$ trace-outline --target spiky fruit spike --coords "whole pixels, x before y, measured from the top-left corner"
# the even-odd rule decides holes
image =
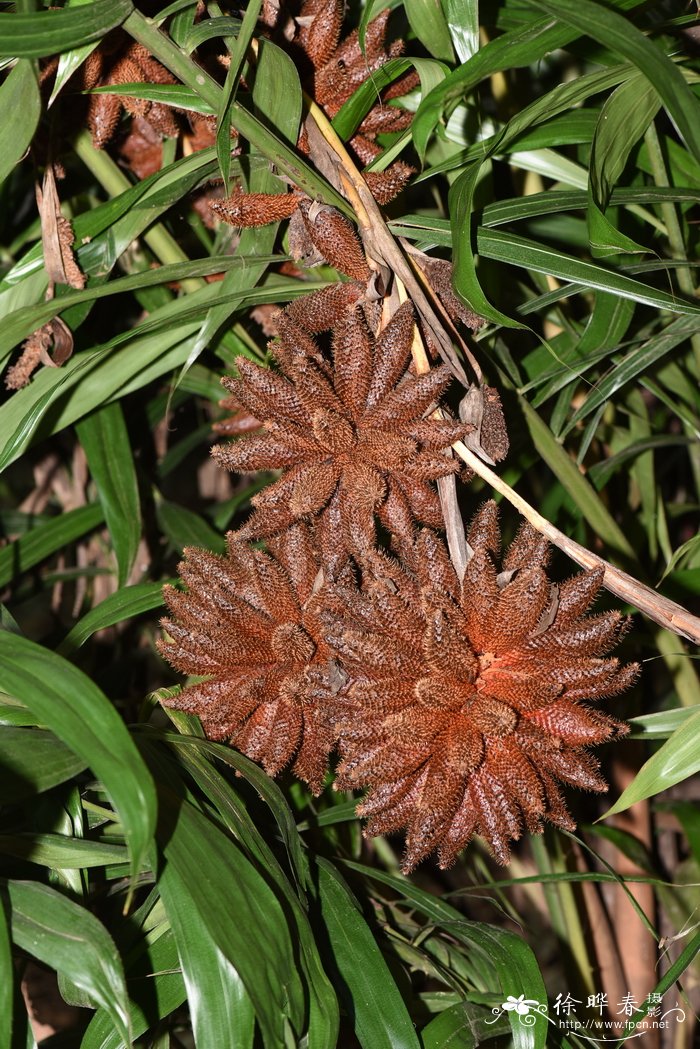
[[[331,266],[355,280],[366,283],[370,279],[371,274],[358,237],[349,221],[332,207],[308,201],[301,201],[299,206],[308,233],[314,245]]]
[[[410,178],[415,173],[415,169],[401,161],[397,161],[382,172],[364,172],[363,176],[375,200],[381,205],[387,205],[399,195],[407,185]]]
[[[253,498],[255,511],[243,530],[247,539],[276,535],[297,520],[314,518],[319,535],[329,536],[325,513],[340,521],[338,541],[349,551],[364,551],[376,541],[374,518],[377,514],[404,547],[412,542],[416,520],[441,526],[439,502],[430,482],[456,469],[456,460],[443,454],[464,429],[461,423],[451,429],[443,420],[423,419],[424,412],[450,381],[444,368],[419,377],[406,372],[414,330],[412,309],[409,303],[402,305],[377,341],[369,331],[360,308],[350,311],[333,329],[333,358],[284,310],[278,316],[279,340],[270,346],[282,374],[272,373],[242,358],[238,362],[240,378],[226,378],[223,384],[241,406],[260,422],[263,431],[212,450],[218,464],[230,470],[284,469],[285,475]]]
[[[326,331],[343,322],[361,298],[365,290],[363,282],[358,281],[338,282],[311,294],[306,294],[285,307],[284,314],[300,327],[311,333],[318,333]]]
[[[344,14],[344,0],[304,0],[297,21],[301,27],[296,40],[308,57],[315,70],[325,65],[331,58],[338,45]]]
[[[237,187],[231,196],[222,200],[211,200],[209,204],[211,210],[221,219],[231,225],[238,227],[254,227],[267,225],[290,217],[298,206],[299,198],[296,192],[275,194],[257,193],[247,193]]]
[[[386,558],[366,556],[360,582],[331,585],[327,594],[326,633],[350,682],[335,719],[341,740],[337,788],[370,787],[370,794],[358,811],[369,816],[368,833],[406,829],[405,871],[409,871],[434,848],[445,867],[477,832],[485,838],[499,862],[508,862],[510,842],[519,838],[525,827],[534,834],[548,821],[571,830],[573,825],[555,781],[559,780],[592,792],[608,789],[587,747],[625,735],[627,726],[583,704],[628,688],[639,668],[619,666],[617,659],[603,658],[621,621],[617,613],[588,618],[582,615],[595,589],[584,574],[578,594],[570,582],[564,585],[561,622],[544,569],[547,553],[525,528],[509,552],[511,568],[499,572],[490,555],[499,539],[494,503],[483,506],[468,534],[473,551],[461,586],[447,554],[434,534],[422,533],[416,545],[411,572]]]
[[[207,681],[189,686],[166,704],[198,715],[209,738],[227,740],[262,765],[273,776],[291,763],[294,773],[308,782],[313,792],[319,794],[335,737],[326,708],[333,695],[327,670],[330,654],[323,638],[319,616],[319,564],[309,533],[297,525],[275,548],[274,557],[231,539],[226,558],[189,548],[179,571],[188,588],[185,593],[168,586],[163,592],[172,618],[162,622],[170,639],[158,642],[161,653],[183,674],[210,675]]]

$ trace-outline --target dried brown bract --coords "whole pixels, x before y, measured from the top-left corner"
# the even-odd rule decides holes
[[[353,310],[333,330],[332,361],[327,360],[311,336],[284,314],[279,317],[280,341],[271,347],[281,369],[278,374],[239,357],[239,377],[222,380],[237,402],[265,425],[263,433],[214,448],[213,453],[220,465],[235,471],[283,469],[282,478],[254,497],[255,510],[241,533],[246,539],[276,534],[300,519],[313,519],[321,513],[337,513],[343,539],[353,549],[363,549],[375,541],[374,520],[375,512],[388,530],[405,541],[411,541],[416,521],[442,527],[439,499],[431,482],[460,468],[446,450],[472,428],[462,423],[424,418],[451,380],[446,365],[417,377],[408,371],[414,326],[412,306],[405,302],[377,339],[370,334],[360,309]]]
[[[569,830],[574,826],[557,783],[562,782],[593,792],[608,789],[588,748],[626,733],[627,727],[585,704],[622,692],[634,681],[639,668],[605,656],[627,629],[627,620],[617,612],[584,616],[602,582],[602,571],[581,573],[555,588],[546,576],[547,542],[525,524],[497,568],[492,556],[501,544],[494,502],[482,507],[467,535],[472,553],[460,585],[441,541],[432,533],[422,532],[416,548],[415,576],[376,552],[368,562],[361,588],[338,585],[332,590],[328,637],[352,683],[336,706],[342,759],[336,784],[339,789],[371,788],[357,812],[367,818],[370,835],[406,829],[405,871],[436,849],[441,866],[449,866],[474,834],[482,834],[501,863],[509,861],[509,842],[520,837],[523,828],[540,832],[544,820]]]
[[[171,640],[159,641],[160,652],[183,674],[209,676],[203,683],[190,685],[165,704],[198,715],[209,738],[229,741],[275,776],[291,762],[292,771],[319,793],[334,740],[325,709],[330,686],[328,678],[328,655],[318,619],[319,596],[316,592],[319,567],[308,532],[297,526],[269,546],[270,553],[252,549],[230,537],[226,558],[193,548],[184,551],[188,559],[179,566],[187,593],[168,586],[163,593],[172,618],[162,622]]]

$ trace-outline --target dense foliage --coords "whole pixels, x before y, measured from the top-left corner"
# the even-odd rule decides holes
[[[655,1049],[691,1047],[699,1001],[700,816],[696,807],[700,764],[700,690],[688,643],[700,637],[691,606],[700,591],[700,307],[696,298],[700,156],[698,29],[694,6],[670,0],[462,0],[291,4],[93,0],[52,5],[20,0],[0,10],[0,345],[5,387],[0,412],[0,814],[0,1046],[113,1047],[455,1049],[592,1045],[572,1019],[610,1018],[615,1036]],[[160,618],[167,610],[226,639],[216,614],[176,589],[183,548],[196,586],[219,571],[229,528],[257,541],[230,586],[256,594],[245,566],[307,555],[268,542],[274,506],[288,525],[341,499],[373,542],[430,559],[432,531],[411,549],[412,516],[437,527],[433,483],[456,436],[467,459],[458,492],[440,484],[453,558],[462,524],[496,494],[506,545],[530,522],[511,549],[536,551],[530,585],[540,603],[524,624],[547,637],[537,685],[542,689],[560,637],[549,589],[576,605],[580,676],[622,632],[620,611],[634,622],[615,655],[643,669],[630,691],[600,686],[604,706],[583,723],[552,715],[546,731],[573,753],[584,788],[604,786],[583,747],[631,727],[626,739],[598,749],[613,800],[570,791],[542,836],[525,833],[508,854],[512,816],[476,821],[458,841],[436,824],[445,784],[436,773],[435,804],[369,824],[387,836],[362,838],[356,793],[334,790],[333,738],[322,737],[313,756],[239,740],[278,780],[237,749],[207,738],[166,655]],[[371,412],[351,417],[374,458],[372,475],[352,474],[339,455],[328,492],[293,504],[251,435],[260,423],[240,399],[247,378],[273,408],[285,370],[297,386],[316,381],[280,356],[279,324],[302,326],[327,350],[329,323],[361,301],[367,318],[380,317],[382,296],[397,331],[414,305],[423,343],[406,330],[415,369],[433,367],[433,395],[455,374],[487,397],[468,425],[443,418],[435,449],[415,453],[407,519],[387,499],[399,440],[378,442]],[[358,630],[385,615],[396,661],[453,583],[440,553],[429,605],[392,617],[374,593]],[[497,604],[496,572],[476,531],[480,576],[453,632],[475,638]],[[355,721],[338,779],[345,789],[384,725]],[[338,623],[356,607],[356,577],[339,578],[325,624],[347,646]],[[474,763],[492,722],[508,714],[487,699],[467,733]],[[459,680],[461,645],[444,634],[429,670]],[[386,680],[384,659],[348,649],[347,666],[359,657],[371,690]],[[495,790],[519,794],[516,751],[499,765]],[[421,399],[402,419],[404,441],[427,433]],[[387,344],[356,331],[342,346],[350,376],[355,340],[365,338],[368,362]],[[446,872],[422,857],[438,842],[448,863],[475,829],[479,833]],[[262,589],[239,635],[260,638],[255,609],[278,593]],[[517,650],[505,602],[491,632]],[[560,548],[545,577],[541,531]],[[394,389],[387,374],[381,393],[397,404],[416,376]],[[409,877],[401,874],[401,827],[409,827]],[[338,557],[338,521],[329,514],[325,541]],[[595,620],[579,619],[603,576]],[[310,566],[299,582],[306,602],[317,582]],[[445,409],[455,414],[463,392],[453,381]],[[392,740],[382,739],[384,770],[393,768]],[[595,571],[572,585],[573,560]],[[426,762],[420,739],[408,738],[417,765]],[[535,805],[527,826],[536,830],[544,809]],[[184,647],[179,669],[197,672]],[[302,461],[319,459],[310,436]]]

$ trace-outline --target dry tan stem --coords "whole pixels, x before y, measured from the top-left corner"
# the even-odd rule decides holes
[[[368,187],[324,113],[316,104],[309,101],[309,114],[327,148],[325,164],[321,163],[321,170],[329,178],[328,162],[335,166],[337,178],[333,180],[345,195],[355,212],[362,239],[368,254],[380,265],[385,264],[405,286],[416,309],[443,357],[453,370],[456,376],[466,387],[469,382],[462,365],[453,348],[451,340],[400,249],[387,227],[381,212]],[[314,143],[310,137],[313,152]]]
[[[580,565],[588,569],[604,566],[605,571],[604,586],[621,599],[633,605],[659,625],[695,643],[700,643],[700,619],[678,604],[658,594],[652,589],[593,553],[564,534],[541,515],[461,442],[457,442],[453,447],[458,456],[483,479],[510,502],[535,528]]]

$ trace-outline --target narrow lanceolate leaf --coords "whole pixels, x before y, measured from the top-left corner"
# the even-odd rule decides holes
[[[59,834],[37,834],[26,833],[12,835],[6,834],[0,835],[0,853],[53,869],[72,870],[128,864],[128,851],[124,846],[71,837]]]
[[[193,902],[193,894],[170,862],[165,867],[159,880],[159,888],[176,939],[181,966],[188,993],[194,1038],[197,1046],[217,1046],[224,1030],[232,1045],[239,1049],[252,1049],[255,1030],[255,1014],[251,1000],[237,971],[217,945]]]
[[[526,0],[529,6],[545,11],[559,22],[576,28],[636,65],[652,84],[696,160],[700,160],[700,103],[685,80],[681,71],[659,46],[642,33],[627,18],[603,5],[587,0]]]
[[[154,833],[156,814],[156,797],[152,780],[120,716],[104,693],[79,669],[38,644],[6,632],[0,632],[0,688],[23,703],[91,768],[102,783],[113,804],[122,823],[130,852],[132,875],[139,871]]]
[[[14,966],[11,949],[9,921],[9,907],[6,906],[6,902],[0,898],[0,1045],[11,1047],[13,1009]]]
[[[479,19],[478,0],[443,0],[442,6],[454,49],[461,64],[466,62],[479,50]]]
[[[179,960],[172,931],[167,929],[149,943],[140,942],[130,953],[126,961],[130,992],[129,1013],[133,1038],[137,1038],[149,1030],[155,1028],[161,1018],[168,1016],[183,1003],[186,997],[186,990],[179,966]],[[114,1026],[106,1009],[100,1008],[93,1017],[80,1044],[80,1049],[124,1049],[124,1044]]]
[[[578,31],[570,26],[553,23],[551,16],[526,22],[523,26],[508,32],[491,41],[460,66],[424,99],[418,109],[411,128],[416,148],[420,156],[424,157],[429,138],[446,108],[450,103],[466,97],[484,79],[504,69],[521,68],[539,60],[551,51],[565,46],[579,35]],[[643,0],[622,0],[617,6],[624,10],[640,6]]]
[[[86,454],[90,471],[96,486],[114,548],[118,567],[118,580],[120,588],[125,584],[137,553],[141,534],[140,502],[134,460],[121,404],[115,402],[107,405],[80,422],[76,428],[79,439]]]
[[[433,894],[419,888],[406,879],[346,860],[346,866],[391,887],[409,906],[427,917],[432,923],[472,949],[478,964],[483,970],[493,990],[500,990],[504,999],[509,995],[516,997],[520,995],[539,1003],[547,1003],[546,990],[535,955],[527,943],[518,935],[483,923],[467,921],[461,913]],[[511,1024],[514,1049],[543,1049],[547,1043],[547,1022],[545,1016],[532,1014],[535,1023],[525,1026],[514,1012],[509,1012],[508,1017]]]
[[[450,222],[452,229],[453,259],[453,278],[455,290],[465,304],[479,315],[501,326],[519,328],[523,325],[507,316],[491,304],[482,290],[477,274],[475,254],[473,247],[471,230],[474,199],[481,164],[477,162],[470,165],[454,183],[449,193]]]
[[[222,92],[220,106],[217,116],[216,150],[225,192],[229,193],[229,180],[231,161],[231,129],[230,108],[236,94],[245,57],[255,29],[261,5],[261,0],[252,0],[247,7],[234,45],[231,49],[231,58]]]
[[[615,90],[603,105],[593,139],[591,153],[589,183],[588,226],[592,256],[602,258],[622,252],[636,253],[648,250],[620,232],[606,217],[605,211],[615,184],[622,172],[632,149],[644,134],[660,107],[660,101],[654,86],[639,72]]]
[[[655,795],[692,776],[700,770],[700,713],[696,713],[684,721],[653,756],[644,764],[631,784],[627,787],[614,805],[605,813],[604,818],[625,810],[636,802]]]
[[[22,113],[22,121],[4,119],[0,125],[0,185],[4,181],[17,162],[23,157],[32,139],[38,123],[41,111],[41,102],[36,75],[31,62],[26,60],[20,60],[0,87],[0,112],[7,114]]]
[[[322,858],[318,860],[318,887],[320,910],[331,955],[331,964],[339,994],[353,1023],[357,1038],[363,1049],[418,1049],[419,1043],[414,1026],[392,975],[377,944],[352,895],[334,867]]]
[[[4,725],[0,731],[0,805],[14,803],[64,782],[85,768],[87,761],[77,755],[51,732],[35,728]]]
[[[410,25],[417,37],[427,49],[435,58],[452,61],[454,57],[450,34],[439,0],[404,0],[404,8]]]
[[[168,829],[161,843],[166,859],[178,875],[178,888],[186,887],[190,899],[188,906],[195,909],[209,936],[238,973],[254,1007],[267,1049],[273,1049],[284,1044],[284,1027],[289,1023],[299,1039],[304,1031],[304,995],[287,918],[279,899],[264,877],[230,838],[189,803],[163,789],[160,798]],[[159,767],[159,778],[168,773]],[[166,895],[164,901],[167,908],[170,897]]]
[[[576,258],[549,245],[539,243],[495,229],[478,228],[477,233],[477,246],[479,254],[498,261],[511,263],[522,268],[554,276],[586,287],[610,292],[635,301],[672,312],[697,316],[700,320],[700,304],[665,292],[611,269]]]
[[[132,0],[95,0],[90,5],[26,14],[0,14],[0,56],[36,58],[59,53],[101,38],[105,33],[121,24],[133,8]]]
[[[53,969],[63,974],[88,995],[90,1000],[107,1011],[113,1027],[126,1044],[130,1044],[128,997],[121,959],[114,943],[104,926],[89,912],[54,889],[39,883],[9,880],[2,887],[2,895],[9,906],[12,939],[17,946]]]
[[[33,529],[0,550],[0,587],[4,587],[16,577],[67,545],[86,534],[102,523],[104,515],[101,507],[97,504],[89,504],[51,519]]]
[[[97,631],[163,606],[162,590],[163,582],[138,584],[123,588],[112,594],[91,610],[73,627],[58,648],[58,652],[64,656],[70,655],[81,646]]]

